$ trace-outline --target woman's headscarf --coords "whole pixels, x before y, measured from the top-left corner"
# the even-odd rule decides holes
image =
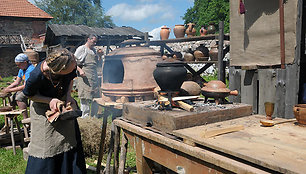
[[[61,71],[67,67],[68,67],[69,61],[73,59],[73,54],[68,50],[64,48],[58,48],[53,50],[47,55],[46,62],[49,67],[50,68],[52,73],[57,73]]]

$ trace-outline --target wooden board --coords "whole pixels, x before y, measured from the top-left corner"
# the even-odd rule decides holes
[[[306,169],[306,127],[298,125],[294,122],[280,124],[272,127],[262,127],[259,121],[265,116],[254,115],[252,116],[244,117],[226,121],[200,126],[199,126],[173,131],[173,134],[189,141],[220,151],[251,162],[258,165],[283,173],[305,173]],[[210,138],[204,138],[203,133],[205,130],[225,127],[235,125],[243,125],[245,130],[220,135]],[[279,121],[283,119],[275,119]]]
[[[177,108],[170,111],[165,110],[161,111],[155,108],[154,107],[154,101],[142,101],[144,102],[130,103],[125,103],[123,107],[123,116],[124,118],[144,125],[151,126],[155,128],[166,132],[170,132],[174,130],[195,126],[202,125],[210,123],[218,122],[251,115],[252,113],[252,109],[251,105],[238,103],[232,104],[226,104],[218,106],[212,105],[204,105],[204,101],[199,101],[195,102],[194,108],[194,112],[190,112]]]

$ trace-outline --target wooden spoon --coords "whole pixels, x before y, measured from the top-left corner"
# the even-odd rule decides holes
[[[296,121],[296,118],[291,118],[293,119],[289,119],[280,121],[266,120],[260,120],[260,122],[262,125],[263,126],[268,127],[275,126],[273,125],[284,123]]]

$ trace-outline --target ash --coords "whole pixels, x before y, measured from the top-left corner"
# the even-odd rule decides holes
[[[194,106],[195,112],[203,112],[211,110],[219,110],[228,108],[224,105],[219,105],[221,104],[217,105],[216,103],[212,103],[208,102],[207,103],[201,102],[197,102],[192,106]]]

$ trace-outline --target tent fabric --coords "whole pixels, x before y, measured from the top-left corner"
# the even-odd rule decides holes
[[[239,14],[239,0],[234,1],[230,1],[230,24],[231,46],[230,52],[231,54],[230,66],[267,66],[280,65],[281,61],[280,54],[280,37],[279,14],[279,0],[268,0],[270,1],[262,0],[245,0],[244,3],[246,11],[245,14]],[[284,9],[285,20],[284,18],[285,26],[285,63],[288,64],[293,63],[295,54],[296,40],[296,35],[297,7],[298,0],[285,0]]]

